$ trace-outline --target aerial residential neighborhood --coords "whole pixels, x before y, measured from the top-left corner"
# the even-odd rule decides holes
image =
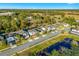
[[[61,9],[37,9],[39,8],[35,9],[0,9],[0,56],[79,56],[79,9],[64,9],[64,7]],[[38,4],[39,6],[41,5],[39,4]],[[75,3],[74,6],[76,6]],[[50,4],[53,5],[55,4]],[[42,5],[41,7],[43,7]]]

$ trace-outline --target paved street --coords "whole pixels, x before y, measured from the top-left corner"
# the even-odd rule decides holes
[[[16,52],[18,52],[24,49],[30,47],[28,46],[32,46],[41,42],[43,42],[43,41],[48,39],[61,33],[62,32],[57,31],[56,32],[52,32],[47,35],[39,37],[37,40],[34,40],[30,42],[24,44],[16,47],[15,48],[11,48],[6,50],[2,52],[0,52],[0,56],[9,56],[15,53]]]

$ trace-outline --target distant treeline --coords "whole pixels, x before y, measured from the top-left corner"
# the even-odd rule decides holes
[[[66,17],[64,17],[65,13],[63,13],[67,11],[70,12],[74,12],[72,11],[77,12],[79,11],[79,10],[63,10],[59,9],[61,10],[53,9],[2,9],[1,8],[0,13],[10,12],[14,12],[14,14],[13,15],[9,15],[5,16],[7,15],[3,16],[0,16],[0,32],[7,32],[16,31],[21,29],[31,27],[29,28],[34,27],[38,27],[44,25],[53,24],[59,22],[65,22],[71,24],[71,25],[76,24],[78,23],[75,23],[75,21],[73,17],[64,18]],[[59,16],[55,17],[53,16],[56,15],[61,15],[61,17],[57,17]],[[31,16],[30,22],[28,18],[29,17],[30,17]]]

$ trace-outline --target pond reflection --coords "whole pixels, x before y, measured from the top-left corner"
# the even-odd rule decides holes
[[[62,47],[66,48],[71,49],[72,46],[71,43],[73,39],[69,38],[65,38],[63,41],[59,42],[57,42],[57,43],[46,48],[36,54],[37,55],[41,56],[45,56],[50,55],[53,50],[61,51],[61,47]],[[79,42],[78,43],[79,45]]]

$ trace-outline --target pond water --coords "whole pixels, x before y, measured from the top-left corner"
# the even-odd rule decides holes
[[[65,47],[66,48],[71,49],[72,46],[71,45],[72,39],[70,38],[65,38],[63,41],[59,42],[58,42],[55,44],[48,47],[37,53],[35,54],[41,56],[45,56],[51,54],[51,53],[53,50],[57,50],[57,51],[61,50],[61,47]],[[78,43],[79,45],[79,42]]]

